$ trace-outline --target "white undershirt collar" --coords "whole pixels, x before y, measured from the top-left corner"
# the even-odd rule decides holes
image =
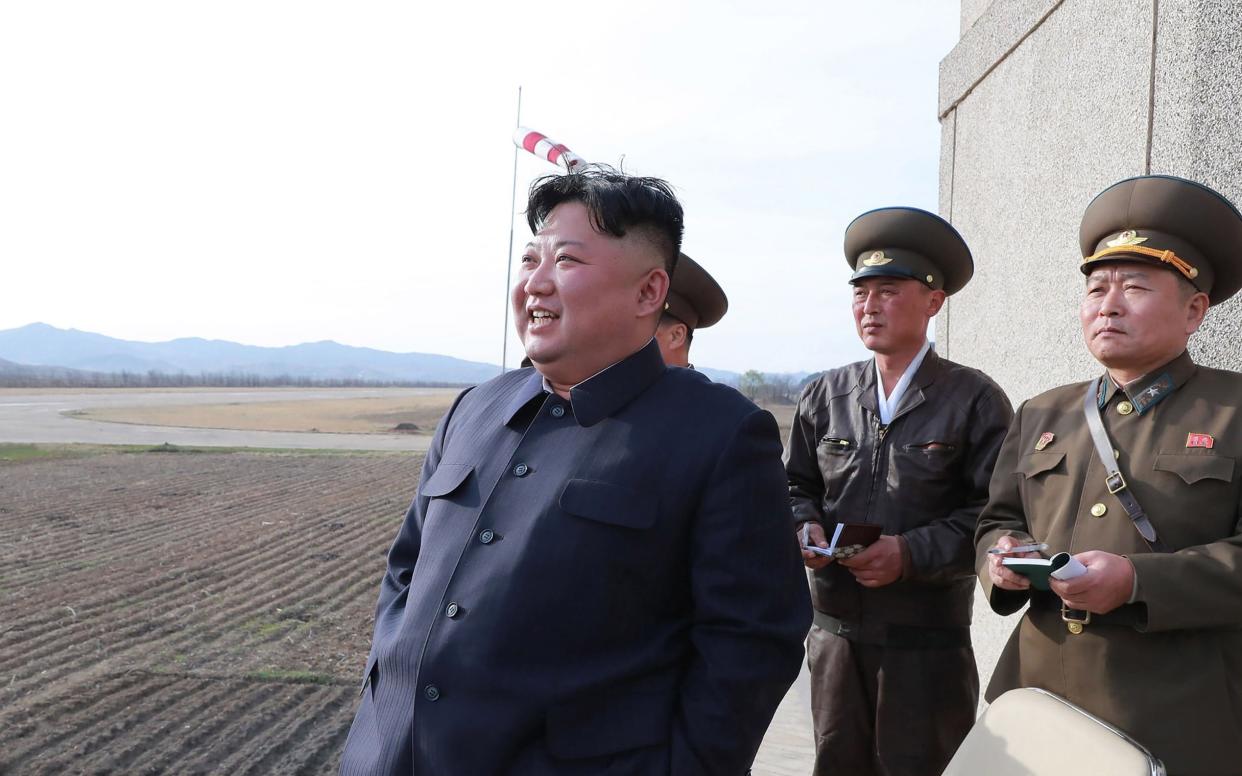
[[[889,396],[885,398],[883,390],[883,380],[879,370],[878,361],[875,362],[876,390],[881,423],[885,425],[889,424],[907,388],[920,367],[931,345],[930,340],[925,339],[923,346],[904,372]]]

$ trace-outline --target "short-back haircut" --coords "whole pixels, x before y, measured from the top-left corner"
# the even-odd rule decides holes
[[[687,324],[686,322],[666,311],[661,314],[659,325],[669,325],[682,324],[686,329],[686,340],[687,344],[691,344],[693,340],[694,329]]]
[[[620,238],[635,230],[650,239],[662,256],[665,270],[671,277],[675,270],[684,232],[683,209],[669,184],[662,179],[629,175],[606,165],[590,164],[567,173],[544,176],[533,183],[529,193],[526,217],[532,233],[537,233],[557,206],[566,202],[580,202],[587,208],[592,227],[600,232]]]

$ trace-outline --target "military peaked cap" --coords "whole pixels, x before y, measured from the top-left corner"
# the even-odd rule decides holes
[[[866,277],[885,276],[916,279],[933,289],[942,289],[950,295],[962,289],[973,275],[973,259],[965,241],[953,226],[935,214],[913,207],[889,207],[870,211],[857,217],[845,230],[844,250],[847,263],[855,270],[850,279],[851,284]]]
[[[686,324],[691,330],[708,327],[718,322],[725,314],[728,308],[728,300],[720,285],[700,265],[685,254],[680,253],[666,301],[666,312]]]
[[[1201,184],[1174,176],[1150,175],[1123,180],[1104,190],[1087,207],[1080,227],[1081,271],[1088,275],[1100,262],[1133,261],[1153,264],[1181,274],[1198,290],[1207,294],[1212,305],[1226,300],[1242,287],[1242,215],[1225,197]]]

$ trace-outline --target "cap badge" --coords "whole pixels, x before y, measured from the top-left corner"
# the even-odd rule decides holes
[[[1042,451],[1055,440],[1055,434],[1051,432],[1043,432],[1036,443],[1035,448],[1036,451]]]
[[[892,258],[886,256],[883,251],[875,251],[862,261],[863,265],[870,267],[884,265],[891,262]]]
[[[1146,242],[1148,238],[1140,237],[1136,230],[1126,230],[1121,233],[1115,238],[1107,242],[1106,246],[1110,248],[1138,245]]]
[[[1189,433],[1186,444],[1186,448],[1199,448],[1212,449],[1214,446],[1214,440],[1211,435],[1202,433]]]

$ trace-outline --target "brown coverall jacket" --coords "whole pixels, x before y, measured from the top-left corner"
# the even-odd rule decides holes
[[[822,521],[829,537],[837,521],[880,524],[884,534],[903,536],[910,554],[904,579],[873,590],[860,586],[846,567],[834,563],[815,571],[811,597],[817,610],[847,621],[937,627],[969,626],[974,579],[971,567],[972,538],[978,514],[986,502],[989,477],[1013,411],[1003,391],[983,373],[941,358],[929,350],[887,427],[881,426],[877,405],[875,367],[872,359],[825,372],[807,385],[801,397],[785,455],[795,525],[812,520]]]
[[[979,575],[994,611],[1012,614],[1028,601],[1028,593],[994,589],[986,572],[986,551],[1004,534],[1024,535],[1049,544],[1048,553],[1099,550],[1128,556],[1137,570],[1137,602],[1086,626],[1078,636],[1069,632],[1049,594],[1039,594],[1011,637],[999,661],[986,695],[989,700],[1014,687],[1040,687],[1061,695],[1128,732],[1162,759],[1172,774],[1242,774],[1242,481],[1237,461],[1242,455],[1242,375],[1198,366],[1186,354],[1121,391],[1108,380],[1101,411],[1122,474],[1170,553],[1152,553],[1105,482],[1105,475],[1084,420],[1082,404],[1088,382],[1061,387],[1031,399],[1019,408],[996,465],[989,502],[980,518],[976,541]]]

